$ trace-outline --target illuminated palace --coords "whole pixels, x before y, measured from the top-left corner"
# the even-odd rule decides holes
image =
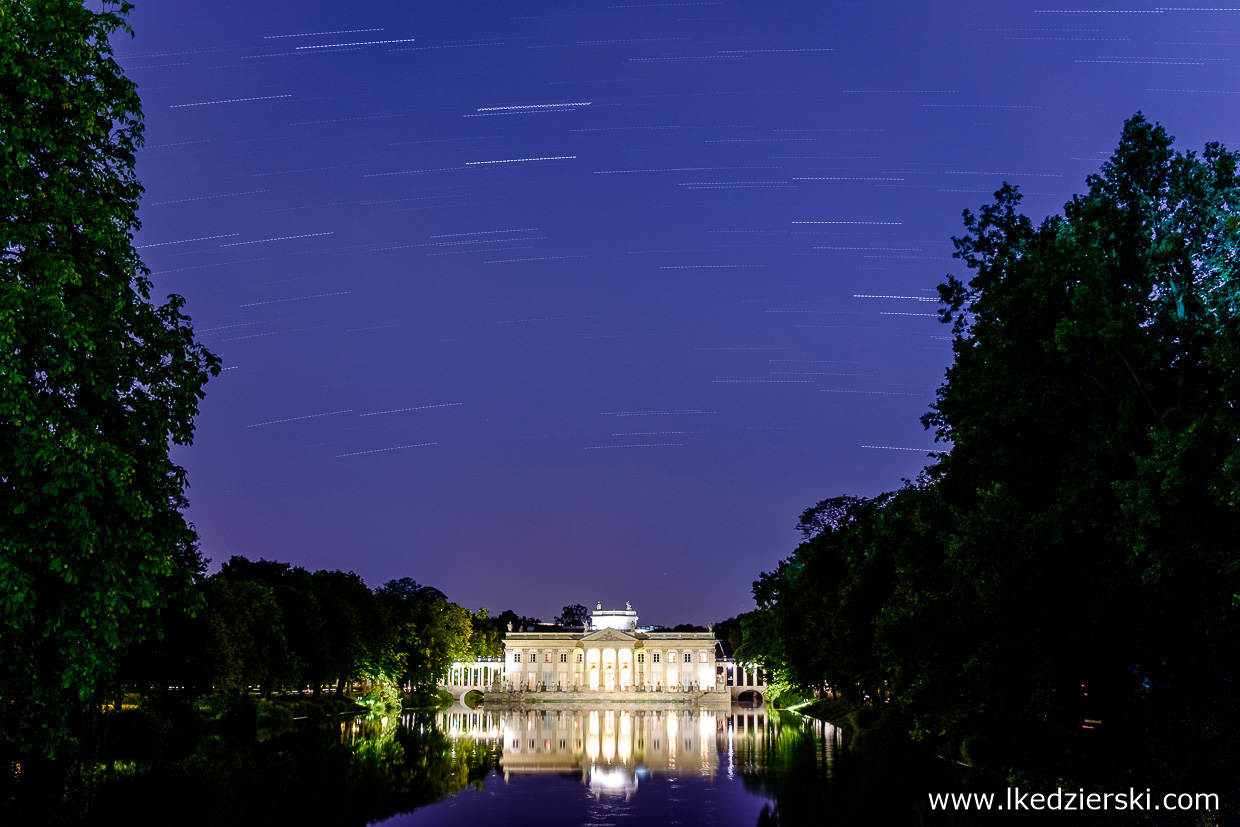
[[[766,689],[760,672],[720,655],[714,632],[657,631],[637,626],[638,616],[629,603],[624,610],[603,610],[600,604],[579,630],[550,626],[507,630],[502,658],[481,658],[471,663],[454,663],[443,687],[462,699],[470,689],[481,690],[489,704],[520,703],[537,700],[568,702],[606,699],[726,705],[750,688],[761,697]]]
[[[508,690],[537,691],[582,691],[599,692],[713,690],[716,686],[716,640],[712,632],[658,632],[638,630],[636,613],[628,603],[625,610],[603,610],[600,604],[580,631],[510,631],[505,638],[505,683]]]

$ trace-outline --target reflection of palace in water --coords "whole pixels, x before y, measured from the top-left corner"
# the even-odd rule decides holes
[[[515,774],[554,774],[579,778],[595,795],[633,795],[642,779],[654,776],[678,777],[693,776],[713,781],[722,760],[727,761],[736,752],[745,752],[773,738],[772,722],[763,709],[750,710],[734,707],[730,713],[680,707],[624,709],[601,706],[595,708],[486,711],[456,707],[437,716],[438,727],[451,738],[502,743],[501,763],[505,779]]]
[[[460,698],[470,689],[481,690],[489,704],[511,705],[540,699],[557,701],[614,699],[626,701],[649,700],[666,703],[669,692],[700,704],[724,709],[745,690],[753,690],[760,700],[766,689],[761,671],[719,656],[714,632],[684,632],[658,631],[637,627],[637,615],[629,604],[624,610],[602,610],[601,603],[582,627],[574,629],[544,625],[520,630],[509,629],[504,641],[504,658],[453,664],[444,687]]]

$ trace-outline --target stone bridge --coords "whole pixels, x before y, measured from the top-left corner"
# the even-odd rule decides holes
[[[463,701],[464,696],[472,690],[487,694],[502,686],[505,665],[503,657],[484,657],[466,662],[454,662],[444,683],[439,684],[438,688],[449,692],[459,701]]]
[[[716,657],[717,682],[722,686],[729,688],[733,703],[740,701],[745,693],[753,693],[758,704],[765,704],[768,690],[765,671],[755,665],[737,662],[734,658]]]

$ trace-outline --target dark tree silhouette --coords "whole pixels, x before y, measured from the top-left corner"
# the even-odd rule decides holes
[[[102,695],[113,687],[118,653],[138,641],[159,636],[168,607],[196,605],[192,579],[202,569],[194,531],[183,519],[185,472],[169,459],[169,444],[189,444],[204,383],[219,370],[219,360],[196,343],[180,296],[156,307],[150,300],[152,283],[132,244],[141,187],[134,175],[135,152],[142,143],[143,122],[136,89],[113,59],[108,36],[126,26],[127,1],[91,12],[78,0],[11,0],[0,14],[0,252],[0,584],[0,738],[29,753],[72,758],[91,728]]]
[[[565,605],[561,613],[556,617],[554,622],[558,625],[568,627],[579,627],[589,619],[589,611],[585,605],[581,604]]]

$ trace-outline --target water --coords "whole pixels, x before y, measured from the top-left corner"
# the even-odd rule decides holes
[[[500,768],[488,775],[479,789],[467,789],[443,802],[381,822],[385,825],[408,827],[492,825],[583,825],[587,827],[657,824],[680,825],[753,825],[776,803],[753,780],[773,744],[795,732],[823,747],[818,756],[825,772],[839,735],[831,725],[798,717],[783,721],[760,710],[733,709],[730,713],[665,708],[624,709],[601,706],[597,708],[504,712],[469,711],[459,708],[437,715],[437,727],[456,743],[488,744],[501,752]]]
[[[253,736],[212,734],[175,748],[158,764],[121,766],[104,774],[90,823],[101,825],[306,825],[416,827],[489,825],[555,827],[637,827],[657,825],[772,827],[822,823],[827,812],[833,825],[945,823],[926,811],[926,790],[960,789],[957,768],[923,753],[908,753],[856,739],[826,723],[785,712],[733,707],[727,712],[610,706],[493,712],[458,707],[439,713],[416,712],[314,725],[254,741]]]

